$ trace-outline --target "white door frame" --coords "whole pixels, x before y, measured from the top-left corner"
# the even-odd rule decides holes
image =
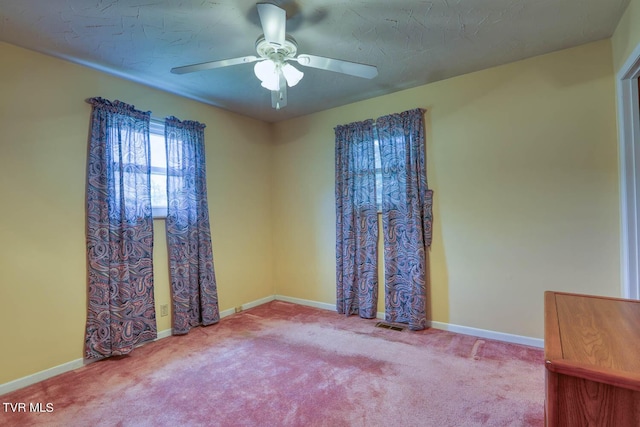
[[[638,77],[640,77],[640,43],[634,50],[620,70],[617,76],[618,124],[620,180],[621,238],[621,252],[622,294],[624,298],[640,299],[640,202],[640,117],[638,91]]]

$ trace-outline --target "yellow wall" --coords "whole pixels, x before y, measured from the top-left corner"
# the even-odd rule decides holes
[[[631,0],[613,35],[612,39],[614,70],[617,73],[633,51],[640,42],[640,0]]]
[[[274,225],[275,281],[278,294],[335,304],[334,126],[418,107],[426,108],[428,182],[435,192],[434,209],[434,237],[430,255],[430,309],[432,320],[501,332],[543,338],[543,292],[548,289],[616,296],[620,295],[618,168],[611,42],[607,40],[482,71],[276,124],[274,131]]]
[[[175,116],[205,123],[208,188],[213,247],[221,311],[274,294],[271,222],[271,150],[268,124],[132,83],[80,66],[5,44],[0,45],[0,150],[0,384],[83,357],[83,337],[86,314],[85,200],[86,159],[90,106],[83,101],[93,95],[128,102],[143,110],[151,110],[155,117]],[[155,220],[155,267],[156,305],[170,304],[166,245],[164,235],[164,222]],[[169,317],[160,317],[158,308],[158,330],[170,329]]]
[[[617,296],[620,290],[616,134],[611,42],[602,41],[271,125],[132,83],[77,65],[0,43],[0,203],[0,325],[0,384],[81,358],[86,310],[86,283],[84,203],[86,152],[90,107],[83,100],[94,95],[128,102],[159,117],[173,115],[206,123],[208,188],[215,264],[222,310],[275,294],[335,304],[334,126],[418,107],[426,108],[428,180],[435,192],[433,245],[430,254],[430,315],[436,321],[542,338],[542,291],[552,289]],[[164,233],[156,231],[155,254],[156,304],[170,304]],[[158,317],[159,331],[169,328],[169,318]],[[163,230],[164,222],[155,220],[156,230]]]

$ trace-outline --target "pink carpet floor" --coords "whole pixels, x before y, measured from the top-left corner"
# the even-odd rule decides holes
[[[360,426],[419,426],[423,427],[470,426],[543,426],[544,371],[543,350],[431,329],[419,332],[386,330],[375,327],[376,321],[338,315],[333,312],[277,301],[224,318],[218,325],[195,328],[187,336],[175,336],[144,345],[128,356],[107,359],[1,396],[2,403],[40,403],[44,412],[11,412],[0,406],[0,426]]]

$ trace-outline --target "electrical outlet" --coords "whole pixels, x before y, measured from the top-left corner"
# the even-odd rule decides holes
[[[164,304],[160,306],[161,316],[161,317],[168,316],[168,304]]]

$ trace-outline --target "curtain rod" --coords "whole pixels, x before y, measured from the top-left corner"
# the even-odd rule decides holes
[[[150,117],[150,121],[152,122],[156,122],[163,125],[165,120],[163,118],[159,118],[151,115]],[[88,104],[91,104],[91,100],[96,97],[85,98],[84,102]]]

